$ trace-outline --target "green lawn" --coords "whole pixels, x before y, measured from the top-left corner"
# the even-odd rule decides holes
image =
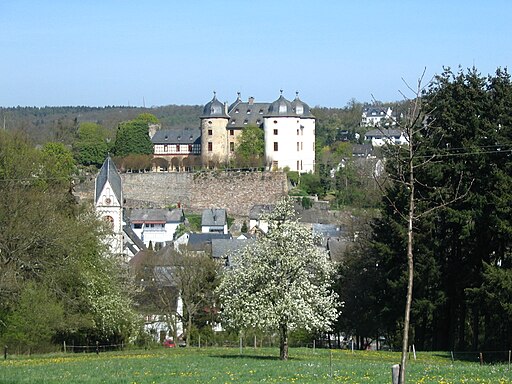
[[[277,359],[278,349],[258,349],[246,348],[241,356],[237,348],[180,348],[176,349],[158,349],[147,351],[112,352],[98,354],[61,354],[34,356],[10,356],[7,361],[0,361],[0,383],[149,383],[168,383],[172,382],[195,383],[253,383],[257,382],[274,383],[328,383],[332,382],[351,383],[391,383],[391,366],[399,361],[400,354],[389,352],[332,350],[332,359],[330,350],[290,349],[290,360],[285,362]],[[411,360],[408,366],[407,383],[512,383],[512,374],[506,365],[480,365],[476,362],[471,363],[457,361],[453,364],[447,355],[432,353],[419,353],[417,361]]]

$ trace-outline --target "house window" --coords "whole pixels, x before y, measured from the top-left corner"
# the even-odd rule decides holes
[[[299,170],[299,160],[297,160],[296,168],[298,172]]]
[[[274,135],[278,135],[278,129],[274,129],[273,132]]]
[[[208,150],[209,152],[213,151],[213,146],[212,142],[208,142]]]
[[[273,143],[274,151],[278,151],[278,142],[275,142]]]
[[[230,143],[230,152],[234,152],[234,147],[235,149],[234,144],[234,142],[230,142],[229,145]]]
[[[188,147],[188,151],[189,153],[192,152],[193,148],[192,144],[189,144]]]
[[[168,145],[166,145],[168,144],[164,145],[164,151],[165,153],[168,152]]]
[[[176,152],[180,152],[180,146],[178,143],[176,146]]]
[[[142,227],[142,223],[136,223],[138,224],[134,224],[134,228],[137,229],[141,229]]]
[[[299,142],[297,142],[297,151],[299,151]]]
[[[230,132],[230,136],[233,136],[234,134],[234,130],[232,129],[228,132]]]
[[[212,129],[208,129],[208,135],[211,136],[213,134]]]
[[[299,135],[299,129],[297,129],[297,135]]]

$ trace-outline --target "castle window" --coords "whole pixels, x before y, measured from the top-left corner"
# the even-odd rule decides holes
[[[297,151],[299,151],[299,142],[297,142]]]
[[[273,132],[274,135],[278,135],[278,129],[274,129]]]
[[[274,120],[274,124],[277,124],[277,120]]]
[[[259,114],[263,114],[263,109],[260,109],[259,112]]]
[[[296,111],[297,114],[302,115],[303,113],[303,106],[297,106]]]
[[[230,143],[230,152],[234,152],[235,147],[234,146],[234,142],[230,142],[229,145]]]
[[[176,152],[180,152],[180,146],[178,143],[176,146]]]
[[[251,110],[249,108],[247,111],[247,114],[251,114]]]
[[[246,118],[244,121],[244,125],[247,125],[248,121]]]
[[[208,124],[212,124],[212,121],[210,120],[209,119]]]
[[[273,143],[274,151],[278,151],[278,142],[275,142]]]
[[[193,146],[194,145],[190,144],[188,146],[188,151],[191,152],[193,151]]]
[[[233,119],[231,122],[232,125],[235,125],[236,120]]]
[[[208,150],[209,152],[213,151],[213,146],[212,142],[208,142]]]
[[[230,136],[233,136],[234,135],[234,131],[232,128],[230,131]]]
[[[299,135],[299,129],[297,129],[297,135]]]
[[[256,125],[257,123],[259,125],[261,122],[260,118],[259,120],[258,118],[256,121]]]
[[[208,131],[208,135],[211,136],[213,134],[212,129],[209,129]]]
[[[296,167],[297,171],[299,171],[299,166],[300,164],[298,159],[297,161],[296,164],[297,162]]]
[[[239,109],[237,109],[236,108],[235,113],[239,113]]]
[[[165,153],[168,152],[168,146],[166,143],[164,146],[164,151]]]
[[[281,104],[280,106],[279,104],[279,113],[286,113],[287,111],[287,106],[285,104]]]

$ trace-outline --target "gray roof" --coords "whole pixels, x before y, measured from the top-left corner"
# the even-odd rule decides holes
[[[372,137],[377,138],[398,137],[402,136],[402,131],[398,129],[374,129],[365,133],[365,137],[368,138]]]
[[[352,155],[358,157],[362,156],[366,157],[372,154],[373,152],[373,148],[371,144],[354,144],[352,147]]]
[[[229,118],[229,117],[226,110],[226,106],[216,98],[216,95],[214,91],[214,96],[212,100],[205,105],[201,118],[206,118],[210,117],[215,118],[221,117],[225,118]]]
[[[387,114],[388,108],[389,107],[364,107],[362,111],[362,112],[366,114],[366,116],[384,116]]]
[[[227,128],[230,129],[242,128],[248,125],[254,125],[261,126],[263,123],[263,117],[267,113],[270,103],[265,103],[243,102],[237,98],[237,101],[230,106],[229,112],[230,118]]]
[[[212,258],[227,258],[228,254],[233,253],[244,248],[249,245],[255,241],[254,239],[211,239],[212,249]]]
[[[302,117],[303,118],[311,118],[315,117],[311,114],[310,108],[307,104],[300,100],[298,96],[298,92],[297,91],[296,96],[296,97],[291,103],[293,110],[297,115]],[[300,112],[300,107],[302,107],[302,112]]]
[[[145,245],[141,239],[134,232],[129,225],[124,225],[123,228],[124,233],[125,233],[130,240],[140,249],[138,250],[145,250],[147,249]],[[131,246],[131,243],[127,243],[128,246]]]
[[[274,205],[270,205],[266,204],[268,205],[254,205],[251,209],[249,213],[249,219],[252,220],[258,220],[260,219],[262,215],[266,215],[272,212],[274,208]]]
[[[338,225],[313,223],[312,225],[313,233],[320,235],[326,238],[339,238],[342,234],[342,228]]]
[[[127,213],[128,218],[131,223],[159,223],[184,222],[184,216],[183,209],[177,208],[172,210],[164,209],[133,209]]]
[[[109,155],[107,157],[103,164],[95,181],[95,202],[97,202],[105,185],[108,181],[112,189],[112,191],[116,197],[119,203],[122,204],[122,184],[120,175],[115,165]]]
[[[293,117],[297,116],[290,101],[289,101],[281,95],[277,100],[270,104],[266,117]]]
[[[153,144],[201,144],[201,132],[200,128],[182,128],[184,129],[161,130],[157,131],[151,140]]]
[[[192,251],[206,251],[211,245],[213,239],[230,239],[232,234],[210,233],[190,233],[187,245],[187,248]]]
[[[201,223],[202,226],[224,226],[227,222],[227,217],[225,209],[205,209],[202,214],[202,218]]]

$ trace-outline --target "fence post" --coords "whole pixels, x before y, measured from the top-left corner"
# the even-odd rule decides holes
[[[483,365],[483,354],[481,351],[479,355],[480,357],[480,365]]]
[[[454,362],[454,353],[455,352],[451,351],[451,355],[452,365]]]
[[[98,356],[99,352],[99,341],[96,341],[96,353]]]
[[[257,349],[257,338],[255,333],[254,338],[254,349]]]
[[[512,352],[510,349],[508,352],[508,369],[510,372],[511,360],[511,356]]]
[[[398,364],[396,364],[392,366],[392,384],[398,384],[399,382],[400,365]]]
[[[63,344],[63,350],[65,354],[67,351],[66,345],[66,341],[64,339]]]
[[[201,348],[201,336],[199,333],[198,338],[198,348]]]
[[[4,348],[4,360],[5,360],[7,359],[8,349],[7,345],[5,345]]]

